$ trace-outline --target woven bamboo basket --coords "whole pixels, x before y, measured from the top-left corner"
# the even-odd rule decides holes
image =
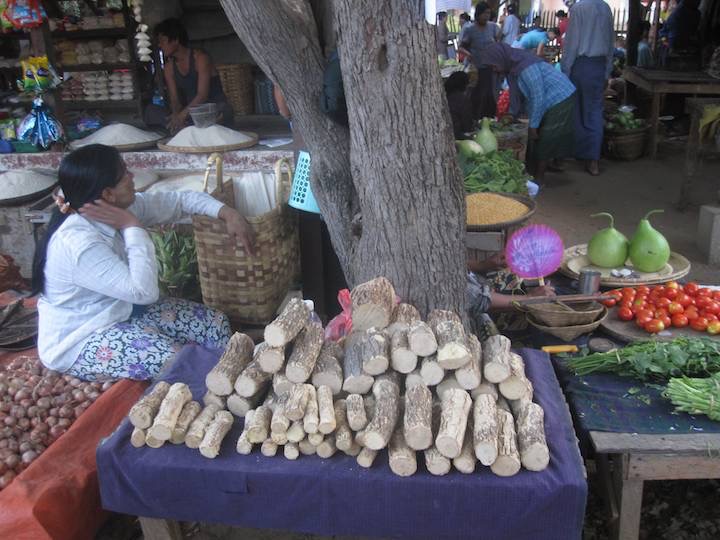
[[[617,159],[630,161],[638,159],[643,155],[649,129],[648,125],[632,130],[619,131],[615,130],[605,130],[604,137],[604,141],[605,152],[609,157]]]
[[[274,318],[276,311],[286,294],[297,278],[299,271],[299,241],[296,215],[288,208],[287,204],[292,178],[292,170],[287,160],[281,159],[275,165],[277,206],[262,215],[247,218],[256,235],[256,255],[250,258],[243,247],[232,243],[223,221],[199,215],[193,216],[193,222],[201,288],[204,303],[227,314],[234,328],[242,324],[266,324]],[[219,186],[213,194],[215,198],[232,207],[236,206],[232,181],[222,182],[222,159],[219,153],[209,157],[205,178],[205,191],[212,166],[216,165]]]
[[[556,327],[589,324],[594,322],[601,314],[605,308],[600,304],[596,302],[590,302],[583,304],[573,304],[572,306],[551,302],[541,304],[537,304],[524,306],[523,309],[530,313],[537,322],[550,326]]]
[[[249,64],[218,64],[216,68],[220,77],[223,90],[232,108],[235,115],[249,115],[254,114],[254,83],[252,71],[252,66]]]
[[[541,324],[535,320],[532,314],[529,313],[525,316],[529,324],[542,331],[565,341],[569,342],[584,334],[589,333],[597,329],[607,316],[607,308],[603,307],[600,316],[593,322],[587,324],[563,326],[548,326]]]

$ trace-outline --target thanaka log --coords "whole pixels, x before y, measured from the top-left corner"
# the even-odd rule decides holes
[[[285,368],[285,375],[291,382],[298,383],[304,383],[310,378],[317,361],[324,339],[324,334],[322,326],[319,322],[313,321],[309,321],[304,328],[298,335],[294,343],[292,352]]]
[[[501,383],[511,375],[510,361],[511,357],[510,351],[511,343],[507,337],[500,335],[495,335],[486,339],[482,346],[484,378],[489,382],[494,383]]]
[[[475,470],[477,459],[474,452],[473,439],[473,417],[472,413],[469,417],[461,451],[457,457],[453,459],[453,465],[455,469],[464,474],[472,474]]]
[[[192,394],[185,383],[175,383],[170,386],[167,394],[161,403],[160,408],[152,424],[147,433],[154,439],[166,441],[170,439],[174,428],[185,403],[192,400]]]
[[[183,444],[185,440],[185,437],[190,425],[203,409],[200,403],[196,401],[190,401],[185,404],[179,416],[171,435],[170,442],[174,444]]]
[[[245,415],[244,419],[244,423],[243,430],[240,435],[237,442],[236,447],[237,453],[244,455],[249,455],[252,451],[253,444],[248,441],[247,436],[247,430],[250,422],[254,413],[254,410],[249,410]]]
[[[399,303],[394,308],[390,324],[387,328],[387,333],[391,336],[399,330],[407,330],[414,321],[420,320],[420,315],[417,309],[413,305],[405,303]]]
[[[163,400],[170,388],[170,384],[164,381],[159,381],[151,391],[140,399],[130,410],[128,416],[130,421],[133,426],[142,429],[146,429],[151,426]]]
[[[392,335],[390,348],[391,362],[392,368],[398,372],[406,374],[411,372],[416,368],[418,360],[417,354],[410,349],[408,338],[408,330],[400,329]]]
[[[198,448],[203,439],[207,427],[220,409],[217,405],[213,404],[205,406],[198,416],[194,419],[187,431],[185,438],[185,445],[189,448],[197,449]]]
[[[495,399],[490,394],[483,394],[478,396],[475,400],[473,408],[473,440],[475,455],[482,464],[488,466],[494,463],[498,455],[498,439],[499,433],[498,416],[498,412]]]
[[[359,431],[363,429],[367,426],[368,421],[364,404],[363,397],[358,394],[351,394],[346,397],[345,403],[347,411],[347,418],[349,427],[354,431]]]
[[[328,341],[324,342],[311,377],[312,383],[316,388],[322,385],[330,386],[333,396],[341,392],[344,380],[343,377],[343,369],[341,363],[343,356],[343,349],[335,342]]]
[[[219,396],[226,396],[232,393],[235,382],[239,375],[251,360],[254,347],[254,344],[251,338],[245,334],[236,332],[230,339],[226,348],[220,359],[217,363],[208,373],[205,380],[208,390]]]
[[[317,390],[317,396],[319,415],[319,419],[318,432],[321,434],[328,434],[333,432],[336,427],[336,420],[332,392],[328,386],[322,385]]]
[[[379,377],[373,388],[373,393],[375,397],[375,408],[372,420],[368,424],[364,431],[363,441],[365,446],[374,450],[380,450],[386,447],[391,437],[398,419],[400,403],[399,402],[399,386],[396,378],[389,374]]]
[[[447,474],[451,470],[452,464],[451,460],[444,456],[438,449],[436,445],[434,445],[424,451],[424,457],[427,470],[433,475],[440,476]],[[440,402],[433,402],[433,433],[436,434],[438,433],[441,420],[442,406]]]
[[[214,404],[220,409],[225,409],[227,405],[227,396],[220,396],[208,390],[203,397],[203,405],[206,406],[210,404]]]
[[[466,390],[472,390],[478,387],[482,381],[482,354],[481,345],[475,334],[470,334],[467,340],[468,348],[470,351],[470,360],[466,365],[459,368],[455,371],[455,376],[460,386]]]
[[[254,410],[254,413],[248,424],[247,441],[253,444],[260,444],[269,438],[270,430],[270,424],[272,416],[272,412],[269,406],[265,405],[262,405]]]
[[[363,367],[362,348],[362,335],[357,332],[353,332],[346,340],[346,347],[343,362],[344,383],[341,389],[348,393],[352,393],[365,394],[371,389],[375,378],[364,372]]]
[[[237,394],[243,397],[252,397],[259,391],[272,379],[273,375],[262,370],[258,363],[253,360],[246,366],[237,379],[234,387]]]
[[[290,442],[285,444],[283,448],[283,453],[285,458],[289,460],[297,460],[300,454],[298,443],[294,442]]]
[[[418,385],[406,390],[403,424],[404,434],[404,438],[410,448],[420,451],[428,448],[433,444],[432,421],[432,393],[425,385]]]
[[[390,354],[388,340],[382,332],[372,328],[364,332],[360,337],[360,345],[363,371],[369,375],[375,376],[384,373],[388,368],[390,363],[389,358]]]
[[[442,401],[442,410],[441,421],[439,431],[435,441],[435,445],[444,456],[450,459],[457,458],[461,451],[467,425],[467,421],[472,402],[468,393],[464,390],[454,389],[450,389],[443,394]]]
[[[271,347],[283,347],[294,339],[304,327],[310,316],[310,311],[302,299],[292,298],[288,303],[278,317],[267,326],[264,331],[264,339]]]
[[[136,448],[141,448],[139,447],[145,446],[146,440],[146,435],[145,430],[135,427],[134,426],[131,436],[130,441],[132,446]]]
[[[514,353],[510,353],[510,376],[498,384],[498,388],[500,392],[506,399],[515,400],[522,398],[528,391],[529,382],[525,375],[524,362],[521,356]]]
[[[400,427],[395,430],[388,446],[389,466],[392,472],[398,476],[405,477],[413,475],[417,470],[416,452],[408,445],[403,434],[403,429]]]
[[[437,356],[434,354],[422,359],[420,373],[424,381],[427,386],[434,386],[442,382],[445,376],[445,369],[439,365],[437,360]]]
[[[200,453],[205,457],[211,459],[215,458],[219,454],[222,442],[227,434],[230,430],[233,424],[233,415],[227,411],[218,411],[213,420],[207,427],[204,437],[199,446]]]
[[[259,344],[256,350],[253,358],[258,364],[263,371],[274,374],[280,371],[285,364],[285,347],[272,347],[266,341]]]
[[[431,328],[428,324],[421,320],[417,320],[410,325],[407,333],[410,350],[418,356],[425,357],[436,353],[438,346],[436,337]]]
[[[373,327],[382,330],[388,326],[394,309],[395,301],[395,291],[389,280],[384,277],[378,277],[370,281],[360,284],[353,288],[351,292],[353,328],[357,331],[363,331]]]
[[[518,473],[521,467],[521,463],[517,445],[517,437],[515,429],[513,416],[510,412],[499,408],[498,413],[499,436],[498,437],[498,457],[490,467],[495,474],[503,477],[512,476]]]
[[[307,433],[315,433],[318,431],[319,423],[319,410],[317,398],[317,392],[315,387],[309,384],[308,393],[308,398],[303,419],[303,430]]]

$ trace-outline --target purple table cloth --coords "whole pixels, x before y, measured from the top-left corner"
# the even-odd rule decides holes
[[[418,456],[418,473],[404,479],[393,474],[388,467],[386,451],[379,454],[370,470],[358,466],[354,458],[338,453],[330,459],[301,455],[297,461],[286,460],[281,453],[271,458],[260,455],[259,444],[250,456],[237,455],[235,446],[243,425],[239,418],[223,443],[220,456],[213,460],[202,457],[199,451],[169,444],[159,449],[135,448],[130,445],[131,426],[126,418],[112,435],[101,442],[96,453],[103,508],[108,510],[145,517],[212,522],[248,527],[288,530],[325,535],[354,535],[402,538],[464,539],[580,539],[587,493],[584,471],[567,407],[547,355],[539,350],[521,350],[535,390],[535,400],[544,408],[546,435],[551,454],[550,466],[543,472],[522,471],[512,478],[499,478],[479,464],[473,475],[463,475],[454,470],[443,478],[430,475],[425,469],[421,452]],[[188,346],[179,353],[176,363],[162,379],[171,382],[186,381],[198,401],[205,394],[204,378],[220,355],[197,346]]]

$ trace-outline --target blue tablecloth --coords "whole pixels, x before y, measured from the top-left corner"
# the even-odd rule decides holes
[[[234,448],[243,424],[239,419],[222,445],[221,455],[212,461],[183,446],[167,445],[160,449],[134,448],[129,443],[131,427],[127,419],[96,450],[103,508],[117,512],[147,517],[212,522],[249,527],[280,529],[327,535],[357,535],[403,538],[572,539],[581,537],[587,490],[583,467],[567,408],[547,354],[534,350],[522,350],[528,375],[534,384],[536,400],[544,407],[547,438],[551,453],[550,467],[540,473],[523,470],[512,478],[499,478],[480,465],[473,475],[464,475],[454,471],[443,477],[432,476],[425,470],[420,454],[418,474],[408,478],[397,477],[389,469],[385,452],[378,456],[372,469],[362,469],[352,457],[337,454],[327,461],[316,456],[302,456],[296,461],[288,461],[280,454],[272,458],[262,456],[257,448],[249,457],[237,454]],[[183,381],[189,384],[195,399],[203,397],[205,376],[220,354],[190,345],[180,352],[177,362],[163,378],[169,382]]]

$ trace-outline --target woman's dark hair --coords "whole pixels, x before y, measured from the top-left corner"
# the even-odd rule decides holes
[[[470,15],[466,12],[462,12],[459,17],[461,20],[470,21],[471,19]]]
[[[551,27],[547,29],[546,32],[551,32],[555,34],[556,36],[560,36],[561,35],[558,27]]]
[[[481,15],[486,11],[490,9],[490,6],[485,2],[480,2],[476,5],[475,12],[475,21],[479,20]]]
[[[557,18],[564,18],[568,15],[567,14],[564,10],[558,10],[555,15],[556,15]]]
[[[446,18],[447,16],[447,12],[445,11],[440,11],[438,12],[437,13],[437,18],[438,20],[442,20]]]
[[[179,19],[175,18],[168,18],[159,23],[154,29],[154,34],[156,38],[162,35],[166,36],[171,41],[178,41],[183,46],[188,46],[189,42],[189,38],[186,29]]]
[[[507,13],[510,14],[514,14],[516,13],[516,9],[515,5],[509,5],[507,8]]]
[[[651,30],[651,25],[649,21],[641,21],[638,23],[638,27],[640,34],[642,34]]]
[[[464,72],[461,71],[452,73],[445,82],[444,87],[447,94],[452,93],[458,91],[464,91],[469,83],[469,76]]]
[[[126,169],[119,152],[113,147],[97,144],[93,144],[81,148],[72,152],[63,158],[58,171],[58,178],[65,200],[73,210],[77,211],[84,205],[100,198],[104,189],[115,187],[124,176]],[[37,245],[33,262],[32,289],[34,294],[42,293],[45,285],[44,270],[46,262],[48,245],[53,234],[62,224],[69,214],[61,213],[57,207],[53,211],[44,236]]]

